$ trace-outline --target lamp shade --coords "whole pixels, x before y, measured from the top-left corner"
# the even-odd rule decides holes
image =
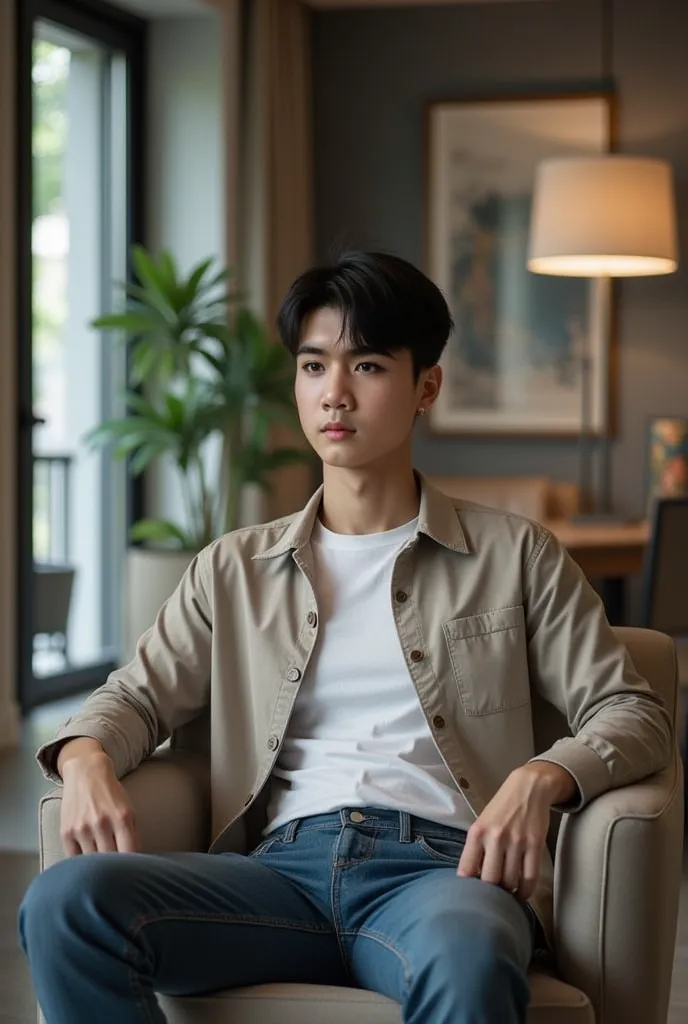
[[[543,161],[537,168],[530,226],[528,268],[536,273],[564,276],[597,277],[641,276],[672,273],[676,268],[678,256],[672,170],[669,164],[661,160],[618,155],[601,155],[592,157],[554,158]]]

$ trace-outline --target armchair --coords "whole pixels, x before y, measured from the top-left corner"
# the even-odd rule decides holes
[[[555,861],[554,902],[556,967],[537,963],[532,967],[529,1024],[666,1024],[681,881],[683,818],[682,769],[678,751],[667,769],[636,784],[605,793],[577,815],[565,815],[552,826],[551,845]],[[207,997],[158,998],[171,1024],[338,1024],[401,1024],[400,1007],[388,998],[364,990],[297,984],[270,984],[221,992]],[[134,806],[144,851],[207,850],[209,843],[209,780],[202,755],[161,749],[123,780]],[[676,721],[676,655],[673,642],[663,634],[648,630],[620,628],[615,631],[629,650],[636,667],[663,696],[670,714]],[[59,836],[60,788],[42,798],[39,811],[41,870],[64,857]],[[566,731],[566,722],[556,713],[550,714],[545,735],[537,737],[541,747]]]

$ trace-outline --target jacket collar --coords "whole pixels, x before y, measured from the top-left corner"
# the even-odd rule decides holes
[[[417,534],[423,533],[447,549],[461,553],[469,553],[470,549],[453,500],[430,484],[423,474],[414,469],[414,474],[421,487],[421,496]],[[324,485],[320,485],[303,509],[288,520],[285,531],[276,543],[263,552],[252,556],[256,560],[269,558],[285,554],[292,550],[300,550],[309,544],[311,536],[323,497]]]

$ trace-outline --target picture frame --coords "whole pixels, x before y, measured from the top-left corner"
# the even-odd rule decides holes
[[[443,381],[441,391],[426,420],[430,432],[440,434],[548,438],[580,437],[584,422],[587,436],[610,433],[613,409],[613,291],[609,279],[566,278],[534,274],[527,270],[528,231],[535,173],[539,161],[550,157],[609,152],[613,147],[615,130],[615,100],[610,92],[553,95],[492,97],[433,102],[426,108],[426,270],[446,296],[456,324],[442,356]]]
[[[688,497],[688,416],[656,415],[647,420],[646,461],[645,485],[646,493],[645,502],[647,515],[651,516],[655,500],[664,497],[669,498]]]

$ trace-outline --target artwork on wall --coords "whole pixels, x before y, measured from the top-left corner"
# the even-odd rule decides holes
[[[590,417],[594,434],[606,430],[609,415],[611,290],[609,281],[543,276],[529,272],[526,265],[530,212],[536,165],[544,158],[609,151],[611,145],[613,102],[608,94],[577,96],[497,99],[432,103],[429,107],[427,129],[427,271],[448,299],[456,325],[442,358],[444,386],[428,417],[429,428],[437,433],[490,435],[575,436],[582,430],[583,353],[590,353]]]
[[[688,417],[655,417],[650,420],[648,428],[647,514],[651,514],[653,500],[658,497],[682,497],[688,495]]]

